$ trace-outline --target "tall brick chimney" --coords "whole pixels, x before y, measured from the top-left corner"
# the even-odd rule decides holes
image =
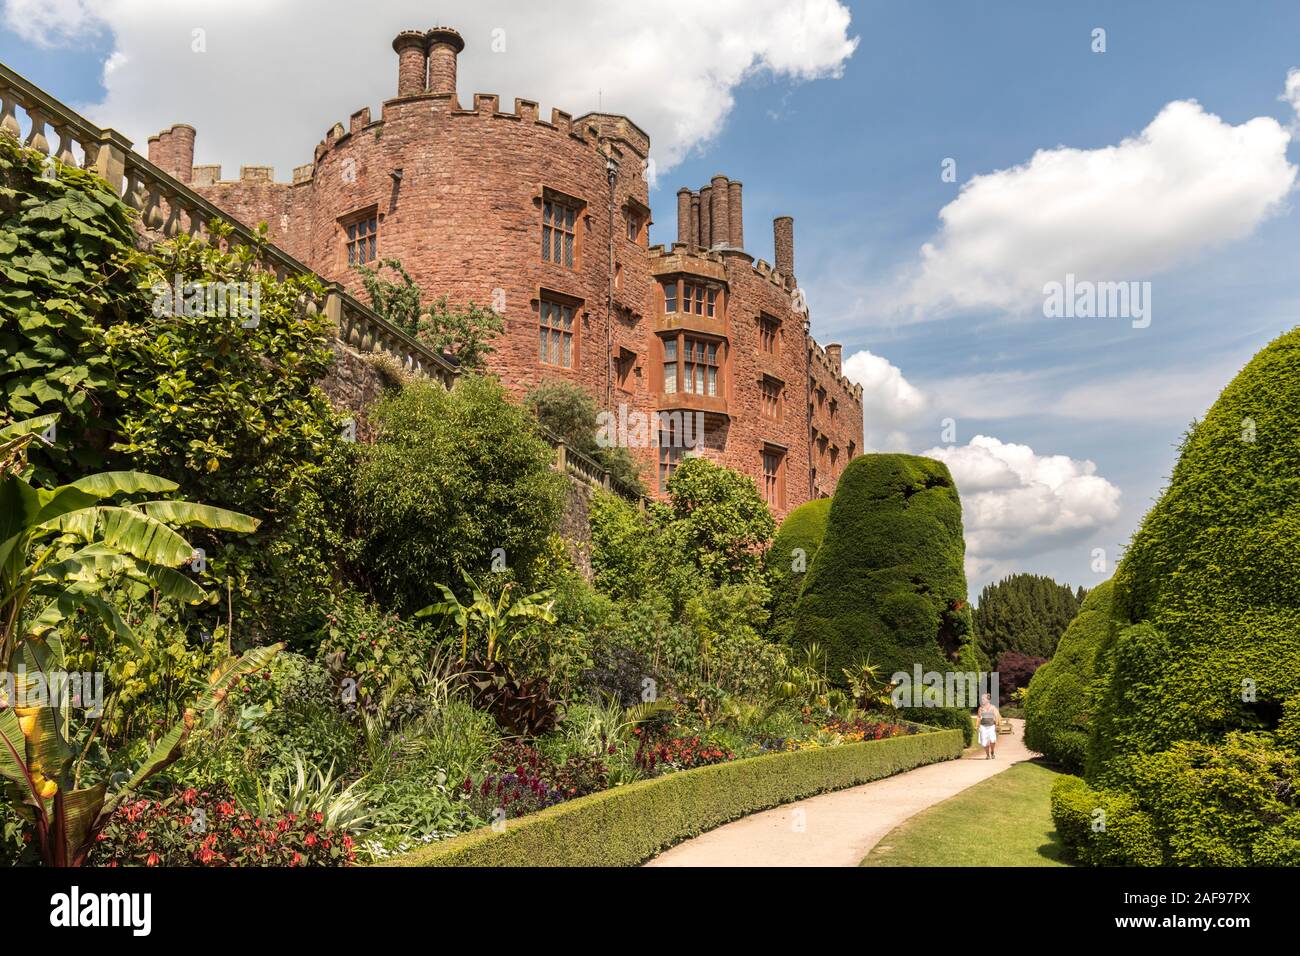
[[[465,43],[460,34],[453,29],[445,27],[435,27],[427,32],[428,50],[428,92],[438,94],[451,94],[454,105],[455,100],[457,76],[457,55],[464,49]]]
[[[148,139],[148,157],[149,161],[178,180],[186,184],[191,183],[196,132],[195,128],[187,124],[177,124]]]
[[[721,245],[725,246],[730,244],[729,236],[730,228],[729,195],[729,186],[727,178],[721,174],[715,174],[711,181],[711,219],[712,227],[710,248]]]
[[[692,200],[692,194],[690,189],[683,187],[677,192],[677,242],[692,245],[691,228]]]
[[[697,249],[700,244],[699,240],[701,227],[701,203],[700,196],[692,192],[691,197],[689,244],[692,249]]]
[[[699,191],[699,246],[706,250],[712,247],[712,226],[711,215],[712,207],[710,186],[703,186]]]
[[[743,228],[742,195],[742,183],[738,181],[730,181],[728,186],[729,198],[729,244],[736,249],[744,249]]]
[[[773,225],[774,235],[775,267],[778,271],[788,278],[794,278],[794,247],[793,218],[788,216],[782,216],[774,219]]]
[[[416,95],[425,92],[428,62],[427,50],[428,44],[426,33],[422,31],[405,30],[398,34],[393,43],[393,49],[399,56],[398,97]]]
[[[842,345],[839,343],[830,343],[825,346],[825,352],[832,367],[837,374],[842,374]]]

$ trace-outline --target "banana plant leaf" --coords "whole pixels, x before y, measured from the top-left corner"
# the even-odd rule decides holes
[[[183,501],[161,500],[141,503],[138,507],[147,515],[170,525],[247,533],[256,531],[260,524],[260,520],[241,513],[206,505]]]

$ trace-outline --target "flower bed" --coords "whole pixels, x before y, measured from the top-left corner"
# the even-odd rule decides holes
[[[923,732],[862,742],[770,754],[696,767],[570,800],[556,806],[424,848],[386,862],[392,866],[635,866],[671,845],[751,813],[824,792],[846,788],[961,755],[963,741],[960,731],[927,729]]]

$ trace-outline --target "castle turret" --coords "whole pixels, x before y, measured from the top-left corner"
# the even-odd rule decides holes
[[[445,27],[435,27],[427,32],[428,54],[428,78],[427,89],[430,94],[450,94],[455,106],[457,78],[457,56],[464,49],[465,43],[460,34],[453,29]]]

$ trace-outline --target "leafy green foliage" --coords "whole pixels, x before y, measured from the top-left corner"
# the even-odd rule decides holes
[[[705,581],[714,585],[762,583],[762,551],[767,547],[775,531],[774,518],[750,477],[701,457],[688,457],[678,465],[668,483],[670,502],[660,519],[671,548],[677,549],[685,562],[694,565]]]
[[[23,148],[11,137],[0,137],[0,406],[15,418],[58,413],[61,436],[31,451],[37,483],[55,484],[103,465],[108,439],[104,432],[114,412],[114,369],[105,348],[105,332],[116,323],[131,321],[148,309],[135,287],[133,212],[92,173],[58,163],[47,165],[39,152]]]
[[[1094,790],[1077,776],[1063,776],[1054,784],[1051,794],[1052,819],[1063,841],[1081,864],[1097,866],[1160,866],[1164,861],[1152,820],[1130,794]]]
[[[810,568],[824,536],[832,499],[824,498],[807,502],[791,511],[781,524],[766,555],[767,580],[771,593],[771,623],[768,631],[773,640],[789,644],[793,638],[795,607]]]
[[[1083,772],[1094,702],[1094,665],[1097,652],[1109,632],[1113,583],[1106,581],[1089,592],[1078,615],[1069,625],[1056,648],[1055,656],[1036,671],[1030,683],[1025,705],[1025,744],[1075,774]]]
[[[1058,641],[1078,612],[1084,591],[1081,587],[1077,592],[1045,576],[1024,573],[1012,575],[985,587],[973,612],[973,624],[979,647],[989,660],[996,660],[1004,651],[1016,651],[1031,657],[1052,657]]]
[[[484,371],[487,357],[495,350],[490,342],[504,329],[504,321],[494,310],[469,303],[463,307],[451,305],[447,296],[443,296],[426,305],[420,288],[398,259],[384,259],[374,268],[357,266],[374,309],[381,315],[440,354],[450,355],[464,371]],[[396,280],[386,278],[384,270],[396,274]]]
[[[259,532],[237,540],[208,535],[195,542],[205,549],[213,580],[231,578],[240,599],[234,608],[239,635],[254,642],[273,633],[301,644],[320,625],[322,608],[332,587],[327,558],[336,544],[320,493],[327,467],[341,444],[342,423],[316,384],[333,362],[327,318],[306,312],[307,297],[321,293],[313,278],[280,279],[256,268],[256,248],[242,247],[231,253],[184,236],[156,246],[136,278],[140,288],[158,297],[157,306],[110,330],[105,341],[117,375],[116,458],[152,469],[178,483],[187,495],[262,518]],[[238,310],[231,310],[232,299],[197,294],[205,290],[241,290]],[[176,308],[179,283],[183,308]]]
[[[825,534],[796,607],[794,634],[799,645],[815,642],[825,648],[831,675],[868,658],[888,675],[920,664],[923,671],[978,670],[966,604],[961,508],[956,488],[946,467],[941,462],[913,456],[876,454],[853,459],[841,477],[831,505]]]
[[[463,377],[450,392],[433,383],[415,382],[380,402],[372,416],[378,431],[375,443],[357,448],[355,469],[345,494],[347,555],[351,575],[384,604],[406,614],[427,605],[430,582],[460,580],[464,573],[478,574],[492,566],[493,552],[500,548],[516,578],[524,581],[558,519],[567,480],[551,470],[551,447],[538,436],[532,416],[509,400],[501,386],[488,378]]]

